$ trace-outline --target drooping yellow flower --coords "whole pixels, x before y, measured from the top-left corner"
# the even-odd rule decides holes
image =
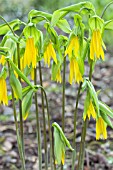
[[[2,77],[0,77],[0,103],[4,103],[2,104],[6,105],[4,104],[8,105],[8,101],[7,92],[7,88],[5,79]]]
[[[96,113],[93,105],[91,99],[89,105],[89,106],[87,110],[85,115],[84,116],[84,122],[86,118],[87,115],[90,121],[90,119],[91,115],[95,120],[96,118]]]
[[[0,59],[0,64],[4,65],[6,61],[5,58],[5,56],[3,54]]]
[[[106,124],[102,118],[103,117],[99,117],[96,122],[96,140],[99,140],[100,138],[107,139],[107,133],[106,126],[107,128]]]
[[[70,70],[69,81],[71,85],[73,81],[73,80],[78,83],[81,81],[83,82],[83,80],[79,67],[78,63],[75,58],[72,58],[70,61]]]
[[[44,50],[44,61],[46,65],[47,63],[49,67],[50,65],[50,61],[52,57],[54,61],[57,65],[57,60],[55,51],[51,42],[47,45],[45,52]]]
[[[59,69],[56,76],[56,81],[61,83],[62,81],[61,73],[60,69]]]
[[[90,59],[94,60],[95,56],[98,60],[100,57],[104,60],[104,53],[103,46],[102,48],[103,43],[101,35],[100,30],[97,29],[93,30],[90,46]]]
[[[79,40],[78,36],[73,36],[65,52],[65,56],[68,55],[70,60],[74,54],[75,57],[78,57],[79,53],[79,49],[80,45],[79,44]]]
[[[33,37],[29,37],[27,40],[26,45],[24,56],[24,68],[25,68],[27,64],[29,68],[30,64],[32,64],[32,67],[35,68],[36,68],[37,59],[36,61],[37,52],[34,42],[34,38]]]

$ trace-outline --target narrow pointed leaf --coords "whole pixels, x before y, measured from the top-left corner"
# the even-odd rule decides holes
[[[100,114],[103,119],[106,123],[106,124],[112,128],[113,128],[112,122],[111,121],[108,116],[104,113],[100,112]]]
[[[99,101],[99,107],[102,112],[106,114],[112,118],[113,118],[113,110],[107,105],[103,102]]]
[[[29,110],[31,106],[32,102],[33,90],[30,90],[26,95],[23,100],[22,103],[22,115],[24,120],[26,120],[28,116]]]

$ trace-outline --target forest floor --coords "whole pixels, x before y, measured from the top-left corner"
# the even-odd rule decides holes
[[[21,168],[21,164],[17,147],[17,144],[15,128],[13,114],[12,103],[10,100],[8,106],[0,106],[0,170],[17,170]],[[113,130],[109,127],[107,128],[108,134],[108,140],[102,140],[96,141],[95,136],[95,122],[92,118],[88,124],[86,140],[85,158],[84,165],[84,170],[113,170]],[[105,62],[99,61],[94,70],[93,75],[92,82],[96,90],[101,90],[99,95],[99,99],[109,105],[113,110],[113,56],[107,53],[105,58]],[[33,103],[30,110],[29,118],[24,122],[24,140],[25,144],[26,166],[26,170],[37,170],[38,164],[37,149],[36,126],[35,110],[35,106]],[[49,109],[51,117],[51,123],[56,122],[61,126],[62,112],[62,85],[55,82],[50,81],[51,78],[50,73],[50,69],[44,67],[42,68],[43,76],[43,85],[45,88],[47,93],[49,104]],[[66,95],[65,118],[65,134],[69,141],[72,142],[73,136],[73,128],[74,112],[76,100],[78,85],[76,84],[70,85],[68,82],[69,69],[69,65],[67,65],[66,70]],[[84,107],[85,92],[80,97],[78,108],[77,119],[77,140],[76,138],[77,146],[77,151],[79,151],[80,139],[82,124],[82,115]],[[42,137],[42,144],[43,142],[43,119],[41,105],[41,96],[39,91],[38,93],[38,100],[40,117]],[[66,158],[64,168],[64,170],[71,170],[71,159],[72,153],[67,150],[66,153]],[[86,63],[85,71],[85,75],[88,76],[89,68],[88,64]],[[42,145],[42,156],[43,168],[44,166],[44,150]],[[48,135],[48,126],[46,126],[47,130]],[[10,91],[10,87],[8,87],[9,93]],[[17,113],[18,111],[18,105],[17,107]],[[49,139],[46,140],[49,141]],[[77,166],[77,160],[76,163]]]

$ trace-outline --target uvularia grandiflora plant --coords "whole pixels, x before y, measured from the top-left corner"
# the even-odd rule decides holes
[[[103,17],[106,10],[112,2],[106,6],[102,13],[101,17],[96,14],[95,8],[92,3],[86,1],[63,8],[57,10],[52,14],[41,11],[31,10],[28,15],[28,22],[26,23],[18,19],[8,22],[0,15],[0,19],[4,21],[4,24],[0,25],[0,33],[3,37],[0,43],[0,62],[2,69],[0,73],[0,103],[7,105],[9,100],[12,100],[17,138],[18,148],[21,160],[23,170],[26,170],[25,161],[23,123],[28,117],[30,107],[34,96],[34,100],[36,109],[36,126],[39,166],[39,170],[42,170],[42,154],[41,150],[42,146],[41,139],[42,138],[38,108],[38,100],[37,91],[41,89],[42,108],[44,131],[45,168],[47,170],[50,166],[51,170],[59,168],[59,166],[62,170],[65,163],[65,158],[66,146],[72,151],[72,170],[74,170],[75,159],[78,159],[78,163],[77,170],[83,170],[85,146],[85,140],[88,121],[90,121],[91,116],[95,120],[96,124],[95,130],[96,132],[95,136],[96,140],[103,139],[107,139],[107,126],[113,127],[109,117],[113,118],[113,111],[104,103],[98,99],[98,95],[91,81],[93,72],[96,74],[95,66],[99,59],[105,62],[105,54],[106,47],[103,38],[105,30],[113,30],[113,20],[105,21]],[[62,84],[62,129],[55,121],[51,126],[49,108],[46,92],[43,86],[42,71],[41,64],[44,63],[45,67],[50,67],[51,71],[51,80]],[[69,62],[69,73],[68,80],[71,86],[72,84],[79,85],[76,101],[74,116],[73,142],[71,147],[70,143],[65,136],[65,102],[66,76],[67,59]],[[86,98],[84,102],[84,107],[83,116],[80,118],[83,120],[82,129],[79,157],[76,157],[76,134],[77,112],[80,94],[86,91]],[[71,16],[73,24],[72,29],[70,26],[65,16],[73,12],[73,20]],[[89,77],[84,77],[85,61],[88,61],[89,67]],[[8,96],[6,79],[8,79],[11,87],[11,95]],[[49,134],[50,150],[48,147],[46,131],[47,125],[49,130]],[[20,119],[17,121],[16,105],[19,102],[19,111]],[[37,84],[37,74],[39,68],[39,74],[40,84]],[[64,33],[58,34],[56,30],[60,29]],[[16,29],[20,31],[20,35],[16,35]],[[23,80],[26,84],[26,87],[22,87]],[[51,129],[53,126],[54,132],[53,136]],[[43,29],[39,30],[40,23]],[[23,29],[21,32],[20,28],[22,24]],[[45,33],[41,32],[45,28]],[[53,143],[52,136],[55,138]],[[47,121],[45,115],[47,112]]]

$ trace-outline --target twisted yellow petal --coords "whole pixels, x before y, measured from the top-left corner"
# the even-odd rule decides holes
[[[8,105],[8,101],[7,92],[7,88],[5,79],[2,77],[0,77],[0,103],[4,103],[2,104],[6,105],[4,104]]]
[[[35,68],[36,68],[36,58],[37,52],[34,42],[34,38],[33,37],[29,37],[27,40],[26,45],[24,56],[24,68],[25,68],[27,64],[29,68],[30,64],[32,64],[32,67]]]
[[[83,80],[79,67],[78,63],[74,57],[72,60],[71,58],[70,65],[70,70],[69,81],[71,85],[73,81],[73,80],[78,83],[81,81],[83,82]]]
[[[55,51],[51,42],[50,42],[46,48],[45,52],[44,53],[44,61],[46,65],[47,63],[49,67],[50,65],[50,61],[52,57],[54,61],[57,65],[57,59]]]
[[[99,117],[96,122],[96,140],[99,140],[100,138],[107,139],[107,135],[106,124],[102,118],[103,117]]]
[[[100,57],[104,60],[104,52],[102,46],[103,42],[102,41],[100,30],[95,29],[92,34],[92,36],[90,46],[90,59],[94,60],[95,56],[98,60]]]
[[[60,69],[59,69],[56,76],[56,81],[61,83],[62,81]]]
[[[93,105],[91,99],[89,105],[89,106],[87,110],[87,112],[84,116],[84,120],[85,120],[87,115],[89,119],[90,120],[91,115],[95,120],[96,118],[96,113]]]
[[[68,55],[71,60],[72,57],[74,53],[75,58],[76,57],[78,57],[79,53],[79,47],[80,49],[79,45],[79,41],[78,36],[73,36],[67,48],[66,47],[65,56]]]

